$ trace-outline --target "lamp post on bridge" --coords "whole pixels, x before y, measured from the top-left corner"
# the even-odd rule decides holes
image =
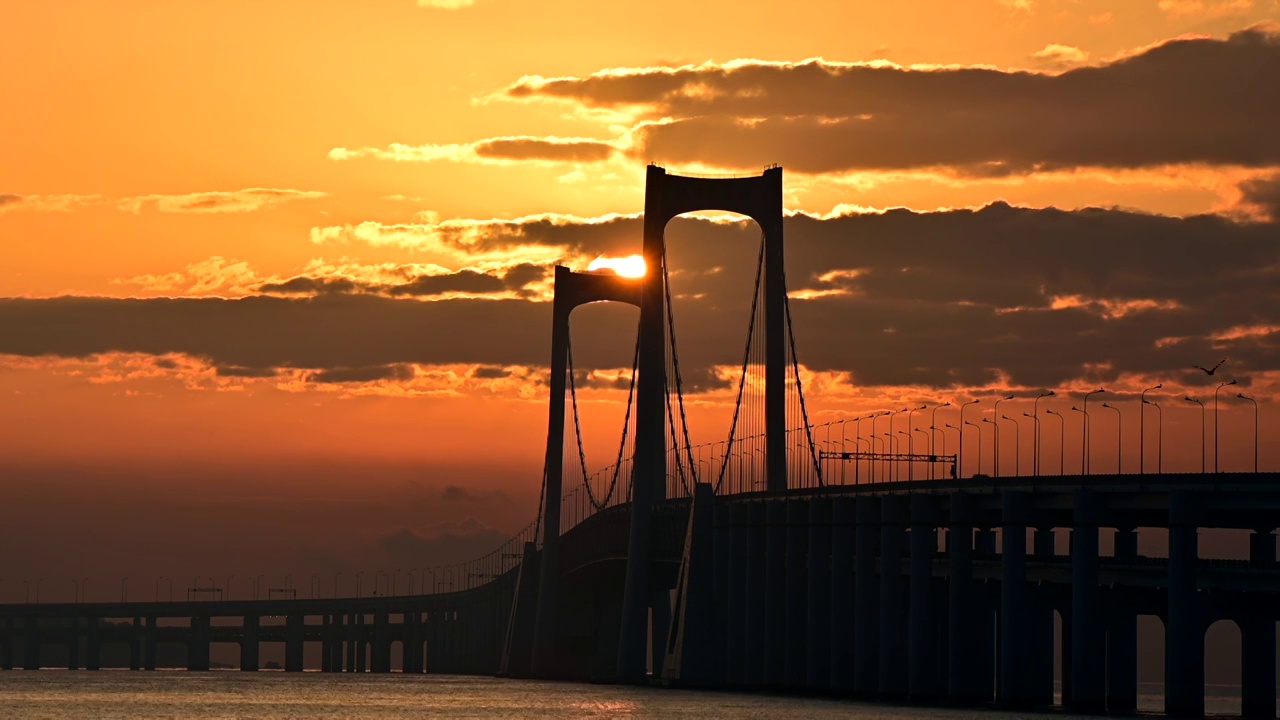
[[[1045,397],[1054,396],[1055,392],[1051,390],[1044,390],[1035,399],[1033,403],[1033,413],[1031,416],[1035,420],[1034,425],[1034,440],[1033,469],[1033,475],[1038,477],[1040,470],[1040,459],[1042,442],[1038,417],[1038,404],[1039,400]]]
[[[1065,419],[1062,414],[1050,408],[1045,411],[1049,414],[1059,417],[1060,435],[1060,455],[1059,476],[1065,475]]]
[[[874,433],[874,424],[875,412],[859,418],[855,422],[855,442],[860,452],[862,443],[861,422],[864,420],[871,419]],[[855,485],[859,485],[859,470],[860,462],[855,460]],[[873,481],[871,474],[871,460],[868,456],[869,481]],[[869,441],[869,455],[874,452]]]
[[[928,409],[927,403],[915,408],[910,409],[907,414],[907,429],[909,441],[909,453],[914,455],[914,440],[911,436],[912,428],[912,415],[916,412]],[[909,480],[914,480],[914,461],[908,461],[909,476]]]
[[[1105,388],[1099,387],[1098,389],[1085,394],[1083,403],[1084,425],[1082,451],[1082,475],[1089,474],[1091,463],[1091,459],[1089,455],[1091,451],[1091,436],[1090,417],[1087,410],[1089,397],[1092,395],[1106,392]]]
[[[842,486],[846,484],[846,473],[847,463],[843,456],[846,451],[847,434],[847,423],[855,421],[852,419],[845,419],[840,421],[841,430],[840,439],[841,464],[840,483]],[[856,458],[855,460],[855,484],[856,482]],[[857,444],[855,438],[855,445]]]
[[[892,430],[883,434],[882,437],[886,438],[887,455],[889,456],[888,467],[888,479],[891,483],[896,480],[896,468],[893,458],[897,453],[896,440],[893,436]],[[890,426],[892,429],[892,422]]]
[[[1203,402],[1186,395],[1185,400],[1196,404],[1200,406],[1201,414],[1201,472],[1202,474],[1206,471],[1205,452],[1205,408]]]
[[[1237,381],[1234,379],[1220,383],[1215,390],[1214,395],[1214,409],[1215,419],[1214,428],[1215,450],[1215,474],[1220,473],[1219,460],[1219,420],[1218,399],[1219,391],[1224,387],[1237,385]]]
[[[890,411],[882,411],[872,415],[871,432],[870,438],[872,443],[872,454],[875,455],[874,445],[878,436],[876,429],[877,420],[882,417],[890,415]],[[875,483],[875,466],[873,460],[869,472],[871,482]]]
[[[909,431],[898,430],[896,434],[905,436],[907,438],[908,444],[907,454],[910,455],[914,454],[913,445],[913,439]],[[908,469],[909,481],[913,480],[913,474],[912,463],[909,459],[907,462]],[[899,449],[902,449],[901,441],[899,441]]]
[[[1020,476],[1020,429],[1017,421],[1007,415],[1001,415],[1002,419],[1012,422],[1015,432],[1015,473],[1014,477]]]
[[[926,435],[927,445],[929,448],[929,454],[932,458],[934,454],[932,449],[931,434],[924,429],[919,427],[910,429],[912,433],[918,432]],[[934,462],[931,460],[927,463],[930,469],[930,477],[932,474],[932,469]]]
[[[898,411],[891,411],[889,421],[889,434],[895,433],[894,422],[894,418],[899,414],[910,412],[910,408],[904,408]],[[891,479],[896,480],[900,475],[900,468],[895,460],[890,460]],[[893,449],[897,439],[891,437],[890,450],[890,455],[895,455],[899,453]]]
[[[1082,447],[1081,474],[1082,476],[1086,474],[1087,440],[1088,426],[1088,416],[1087,412],[1076,406],[1072,406],[1071,410],[1082,413],[1082,439],[1081,437]]]
[[[1150,388],[1144,389],[1140,394],[1140,466],[1139,470],[1140,474],[1145,474],[1145,406],[1151,403],[1145,399],[1146,393],[1163,388],[1161,383]]]
[[[963,478],[963,466],[962,462],[963,458],[964,442],[964,428],[966,424],[972,424],[965,420],[964,415],[965,408],[970,405],[979,404],[980,398],[961,404],[960,411],[960,419],[961,423],[958,429],[960,434],[957,455],[957,479]],[[979,441],[979,466],[981,458],[981,435]]]
[[[1015,397],[1011,394],[1002,397],[996,400],[993,405],[990,421],[996,431],[993,438],[993,472],[995,477],[1000,477],[999,466],[1000,457],[999,448],[999,441],[1000,437],[998,420],[999,416],[998,405],[1007,400],[1011,400]]]
[[[1038,417],[1036,415],[1023,412],[1022,415],[1033,420],[1033,440],[1035,444],[1033,456],[1033,477],[1039,477],[1039,471],[1040,439],[1040,430]]]
[[[1253,471],[1257,475],[1259,466],[1258,460],[1259,456],[1259,436],[1258,413],[1258,405],[1255,399],[1238,392],[1237,398],[1248,401],[1253,404],[1254,412],[1254,424],[1255,428],[1254,447],[1254,460]]]
[[[1160,405],[1153,401],[1143,400],[1143,406],[1147,405],[1151,405],[1155,407],[1157,411],[1157,433],[1158,458],[1157,473],[1162,473],[1162,410]]]
[[[1104,402],[1102,407],[1114,410],[1117,414],[1117,476],[1122,475],[1122,445],[1123,441],[1122,428],[1122,412],[1116,407]]]
[[[977,469],[975,475],[981,475],[981,425],[966,420],[963,424],[975,426],[979,433],[979,441]],[[963,440],[960,441],[963,447]]]
[[[951,406],[951,401],[934,406],[931,412],[931,417],[929,431],[929,451],[930,455],[936,455],[934,445],[934,433],[940,431],[936,426],[936,414],[939,408]],[[934,479],[934,463],[929,463],[929,479]],[[944,435],[944,447],[945,445],[945,433]]]
[[[253,587],[253,599],[257,601],[262,582],[265,578],[265,574],[260,574],[255,577],[251,578]]]

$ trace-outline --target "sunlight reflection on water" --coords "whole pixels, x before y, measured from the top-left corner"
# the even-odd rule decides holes
[[[350,718],[356,720],[383,720],[405,718],[739,718],[902,720],[909,718],[969,720],[990,715],[989,711],[903,707],[818,699],[496,679],[484,677],[424,675],[369,675],[212,672],[207,673],[100,671],[101,672],[33,671],[0,672],[0,715],[7,719],[123,718],[177,718],[197,720],[246,720],[274,718]],[[1158,711],[1158,697],[1147,696],[1143,706]],[[1001,714],[1002,719],[1046,716]],[[1060,720],[1073,716],[1053,715]]]

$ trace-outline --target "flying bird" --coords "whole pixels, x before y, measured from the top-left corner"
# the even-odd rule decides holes
[[[1214,372],[1225,363],[1226,359],[1225,358],[1211,368],[1206,368],[1201,366],[1195,365],[1191,366],[1195,369],[1198,369],[1206,373],[1207,375],[1212,376],[1216,373]]]

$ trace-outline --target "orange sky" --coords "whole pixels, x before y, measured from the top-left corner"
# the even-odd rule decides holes
[[[24,489],[26,517],[52,519],[66,508],[97,538],[117,532],[98,515],[104,497],[174,515],[151,489],[170,486],[213,503],[215,485],[341,503],[352,496],[395,498],[412,476],[430,501],[388,526],[359,514],[350,530],[375,558],[381,538],[405,530],[427,546],[456,520],[476,521],[458,532],[482,545],[533,516],[545,423],[547,268],[636,251],[646,160],[677,171],[750,172],[775,161],[786,168],[790,284],[814,420],[824,422],[880,409],[1057,388],[1060,396],[1106,384],[1127,411],[1126,442],[1136,443],[1136,390],[1164,382],[1168,464],[1198,469],[1198,416],[1181,395],[1211,396],[1211,380],[1188,366],[1229,358],[1222,373],[1261,401],[1262,465],[1279,467],[1280,311],[1273,294],[1280,268],[1280,151],[1276,146],[1280,3],[1275,0],[919,0],[891,3],[647,2],[477,0],[442,9],[429,0],[49,1],[8,7],[0,32],[0,365],[0,484]],[[732,366],[751,276],[736,225],[673,224],[673,284],[707,297],[686,307],[695,370]],[[261,527],[229,542],[211,519],[184,561],[158,551],[183,524],[138,530],[114,553],[8,557],[13,574],[142,571],[189,560],[215,572],[252,563],[237,558]],[[344,567],[358,560],[320,556],[336,546],[328,528],[300,524],[291,543],[259,568]],[[1222,458],[1234,470],[1251,463],[1251,405],[1224,404]],[[587,437],[602,459],[621,420],[617,390],[584,389],[598,416]],[[695,410],[702,442],[722,436],[728,392],[711,390]],[[582,348],[599,372],[628,365],[629,340]],[[623,332],[633,314],[597,312],[574,328],[577,337]],[[63,489],[41,492],[32,478],[58,476],[86,500],[68,505]],[[358,469],[317,483],[311,467]],[[162,298],[203,298],[205,304],[166,305]],[[1116,432],[1103,415],[1094,432]]]

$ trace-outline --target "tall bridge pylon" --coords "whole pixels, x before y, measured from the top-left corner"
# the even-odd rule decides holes
[[[647,169],[642,251],[647,270],[641,289],[635,452],[630,530],[617,665],[618,677],[625,682],[642,682],[646,674],[646,640],[652,612],[654,638],[665,637],[670,614],[667,591],[654,592],[649,579],[652,504],[665,498],[665,418],[667,398],[666,355],[666,252],[665,229],[670,220],[685,213],[707,210],[734,212],[752,218],[763,230],[764,253],[766,488],[773,492],[787,489],[786,400],[787,342],[785,273],[784,269],[782,167],[769,167],[759,176],[711,178],[673,175],[653,164]]]

